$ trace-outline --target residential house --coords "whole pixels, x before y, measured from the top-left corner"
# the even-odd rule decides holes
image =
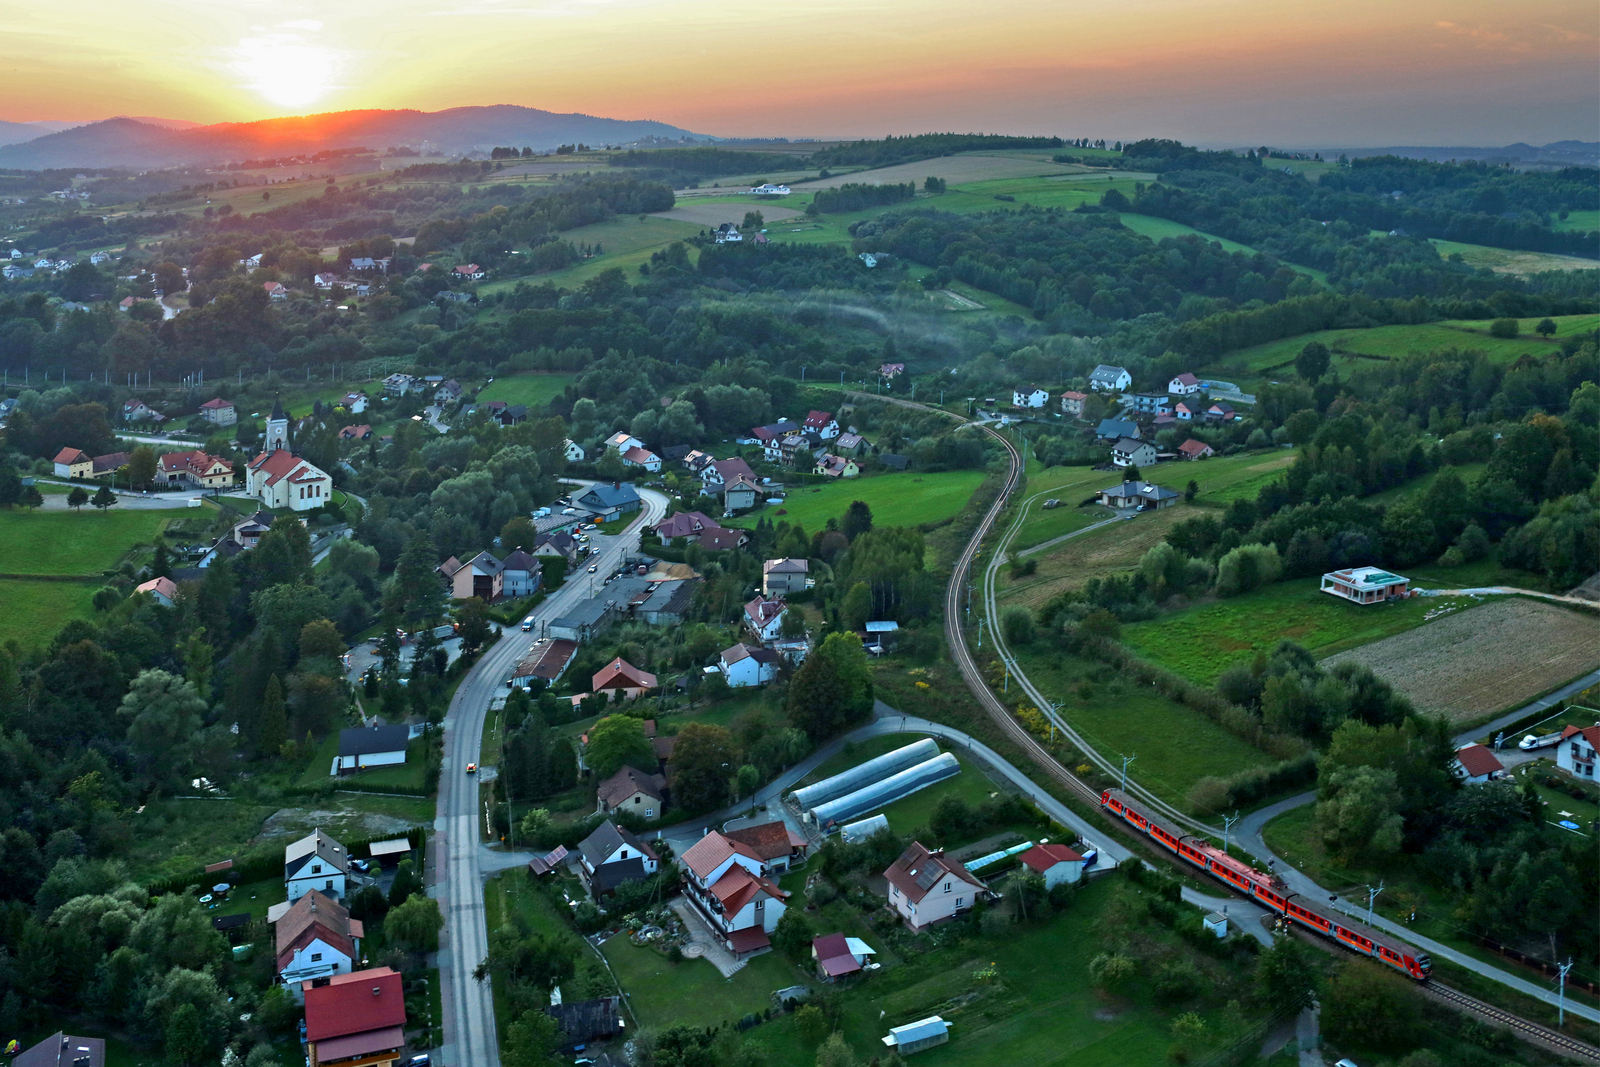
[[[10,1061],[11,1067],[103,1067],[107,1066],[105,1039],[69,1035],[58,1031],[18,1054]]]
[[[753,484],[756,480],[756,476],[746,461],[738,457],[714,461],[705,465],[699,472],[705,493],[719,495],[723,492],[725,486],[737,477],[741,477]]]
[[[411,375],[397,372],[389,375],[383,380],[384,391],[387,395],[404,396],[418,388],[418,379]]]
[[[563,531],[555,531],[541,534],[536,537],[532,554],[537,557],[546,558],[562,557],[568,561],[569,566],[575,564],[579,557],[579,545],[570,533]]]
[[[799,432],[784,436],[778,443],[778,455],[782,462],[792,464],[803,462],[813,457],[817,447],[816,443],[806,435]]]
[[[122,313],[128,313],[139,301],[134,297],[130,296],[122,299],[118,304],[118,311]],[[37,266],[33,269],[39,269]]]
[[[666,779],[660,774],[647,772],[628,766],[624,766],[597,786],[597,813],[606,815],[626,811],[648,821],[657,821],[665,808],[667,792]]]
[[[1452,763],[1452,770],[1456,777],[1467,784],[1484,784],[1505,772],[1504,766],[1490,749],[1481,744],[1471,744],[1457,750]]]
[[[349,269],[352,271],[376,271],[380,269],[378,261],[371,257],[352,257],[349,261]]]
[[[725,948],[739,957],[771,947],[770,937],[786,907],[787,893],[770,880],[768,864],[753,849],[716,831],[709,831],[679,857],[686,899]]]
[[[1089,375],[1089,385],[1092,392],[1125,392],[1132,384],[1131,374],[1123,367],[1109,365],[1099,365]]]
[[[114,475],[127,466],[131,458],[131,454],[127,452],[117,452],[93,457],[91,475],[97,478],[109,475]]]
[[[1063,883],[1076,883],[1082,876],[1086,863],[1084,857],[1068,846],[1058,843],[1041,843],[1019,855],[1019,862],[1043,878],[1047,889]]]
[[[135,399],[125,402],[122,414],[124,422],[129,424],[142,423],[159,423],[166,420],[166,416],[145,404],[142,400]]]
[[[278,301],[287,299],[289,295],[289,289],[277,281],[263,283],[263,287],[267,294],[270,300]]]
[[[1174,406],[1173,413],[1176,421],[1192,421],[1198,413],[1199,405],[1197,401],[1181,401]]]
[[[351,973],[354,964],[360,961],[360,942],[364,936],[364,924],[359,920],[351,919],[347,910],[333,899],[312,889],[299,898],[273,923],[276,955],[276,970],[280,979],[297,1001],[303,999],[303,982],[309,987],[325,984],[334,975]]]
[[[92,478],[94,464],[91,456],[79,449],[66,447],[60,450],[53,460],[53,469],[56,477],[65,478]]]
[[[943,850],[931,851],[914,842],[884,873],[888,886],[889,904],[913,931],[919,931],[932,924],[952,918],[971,909],[978,896],[986,891],[985,886],[958,861],[949,858]]]
[[[378,967],[335,976],[325,985],[305,989],[305,1031],[306,1057],[309,1067],[396,1067],[405,1049],[406,1010],[401,976],[389,967]]]
[[[148,594],[158,603],[165,607],[173,607],[179,591],[177,585],[169,577],[159,576],[137,586],[131,595]]]
[[[1409,579],[1378,568],[1370,567],[1348,568],[1323,574],[1319,590],[1356,603],[1371,604],[1407,597],[1409,593]]]
[[[720,525],[713,519],[697,511],[674,513],[656,526],[655,531],[663,543],[668,543],[677,538],[693,538],[708,530],[720,529]]]
[[[1571,724],[1565,728],[1556,751],[1556,760],[1558,769],[1577,778],[1589,781],[1596,780],[1596,754],[1600,747],[1600,722],[1595,725],[1581,728]]]
[[[640,499],[637,492],[631,484],[614,482],[610,484],[596,483],[572,499],[574,504],[587,509],[606,520],[638,510],[640,506]]]
[[[480,280],[486,275],[484,269],[474,262],[453,267],[452,274],[459,280]]]
[[[1077,418],[1082,416],[1084,403],[1087,398],[1087,394],[1076,391],[1065,391],[1060,396],[1060,406],[1062,413],[1071,417]]]
[[[1142,414],[1155,415],[1169,414],[1172,410],[1172,399],[1164,393],[1134,393],[1132,397],[1134,410]]]
[[[1155,510],[1176,505],[1180,495],[1175,491],[1145,482],[1128,481],[1099,491],[1098,497],[1102,505],[1114,508],[1135,508],[1147,510]]]
[[[435,568],[444,578],[449,586],[453,599],[466,599],[476,597],[487,603],[493,603],[504,595],[504,564],[486,551],[482,551],[465,563],[461,563],[452,556]]]
[[[897,377],[905,371],[905,363],[886,363],[881,365],[878,372],[880,376],[886,380],[892,380]]]
[[[790,830],[782,820],[722,830],[724,836],[753,853],[765,863],[769,872],[785,872],[795,865],[805,865],[811,844],[803,835]]]
[[[659,456],[650,450],[639,447],[632,447],[621,454],[622,461],[625,466],[642,468],[651,473],[657,473],[661,470],[662,462]]]
[[[1219,422],[1223,423],[1237,421],[1241,418],[1234,409],[1231,404],[1219,401],[1204,410],[1204,420],[1208,422]]]
[[[330,771],[331,777],[377,767],[402,765],[406,762],[410,728],[404,725],[376,725],[369,727],[340,729],[338,751]]]
[[[256,547],[260,539],[269,529],[274,517],[266,511],[259,511],[253,515],[238,522],[225,534],[219,538],[197,564],[199,568],[208,568],[217,558],[230,559],[240,553]]]
[[[859,938],[849,938],[841,932],[813,938],[811,953],[819,976],[823,981],[832,982],[861,972],[875,951]]]
[[[894,1028],[881,1041],[900,1056],[910,1055],[947,1042],[950,1023],[937,1016],[932,1016]]]
[[[621,1013],[621,996],[612,995],[582,1001],[554,1003],[544,1008],[545,1013],[553,1018],[562,1037],[560,1047],[569,1052],[584,1048],[593,1042],[607,1040],[624,1032],[625,1023]],[[602,1056],[612,1065],[618,1061]]]
[[[464,391],[458,380],[451,379],[439,384],[434,393],[434,401],[440,404],[452,402],[459,399]]]
[[[818,410],[810,410],[802,424],[805,431],[817,434],[820,439],[824,441],[832,440],[840,435],[841,429],[832,413]]]
[[[529,596],[538,591],[542,581],[542,566],[532,555],[519,547],[508,554],[501,564],[502,593],[505,597],[514,598]]]
[[[859,475],[859,467],[853,458],[829,454],[825,454],[817,459],[814,473],[833,478],[853,478]]]
[[[799,433],[802,427],[790,420],[780,420],[774,423],[751,429],[751,437],[761,444],[765,458],[769,461],[776,462],[782,458],[781,443],[785,437]]]
[[[1126,438],[1138,440],[1141,432],[1136,424],[1130,420],[1114,417],[1109,417],[1101,420],[1096,429],[1096,439],[1102,441],[1115,441]]]
[[[580,445],[570,439],[564,440],[564,454],[567,462],[574,463],[579,463],[585,461],[587,453],[585,449]]]
[[[540,638],[513,671],[508,687],[530,688],[533,680],[537,679],[548,686],[558,681],[577,653],[578,645],[575,641]]]
[[[338,435],[340,439],[345,441],[368,440],[372,437],[372,428],[370,424],[355,424],[342,427]]]
[[[592,676],[591,693],[609,693],[614,701],[619,692],[625,700],[637,699],[657,687],[657,675],[636,667],[620,657],[617,657]]]
[[[802,590],[807,587],[809,568],[809,559],[785,558],[764,560],[763,565],[762,593],[768,596]]]
[[[1183,442],[1179,447],[1178,451],[1184,460],[1193,461],[1211,457],[1215,454],[1215,450],[1208,444],[1192,438]]]
[[[750,539],[746,531],[736,528],[718,528],[703,531],[692,541],[706,551],[724,551],[739,548],[749,543]],[[745,496],[746,491],[749,487],[741,481],[730,487],[727,497],[735,503],[731,510],[737,510]]]
[[[656,873],[659,863],[656,853],[632,833],[607,820],[579,844],[579,876],[587,890],[595,897],[610,893],[621,883],[644,879]]]
[[[350,414],[360,414],[365,412],[369,406],[370,399],[365,391],[352,391],[346,393],[339,402]]]
[[[328,897],[339,898],[346,896],[346,881],[348,874],[348,853],[341,844],[319,830],[286,846],[284,856],[284,876],[288,901],[293,902],[314,889]]]
[[[620,455],[632,448],[641,448],[645,446],[641,440],[623,431],[619,431],[606,439],[603,447],[617,452]]]
[[[218,397],[199,406],[199,412],[206,420],[220,426],[231,426],[237,422],[235,407],[231,402]]]
[[[330,290],[342,283],[338,275],[331,272],[322,272],[314,274],[313,280],[314,287],[318,289]]]
[[[1125,438],[1113,443],[1111,450],[1111,459],[1114,465],[1121,467],[1135,465],[1142,467],[1152,465],[1156,462],[1157,452],[1151,443],[1129,438]]]
[[[698,476],[707,466],[715,461],[715,457],[698,449],[688,448],[678,461],[682,467]]]
[[[729,686],[735,688],[760,686],[777,679],[780,658],[776,652],[760,647],[738,643],[720,653],[717,667]]]
[[[782,596],[769,599],[759,595],[744,606],[744,624],[758,640],[765,644],[777,639],[781,632],[783,616],[788,608]]]
[[[1049,401],[1049,391],[1034,385],[1018,387],[1013,392],[1013,406],[1020,408],[1043,408]]]
[[[528,413],[527,405],[519,404],[508,405],[501,402],[499,407],[491,412],[491,416],[497,423],[503,427],[513,426],[526,420]]]
[[[234,480],[234,469],[231,462],[198,450],[185,451],[160,455],[158,463],[157,481],[169,485],[185,484],[204,489],[217,489],[231,487]]]
[[[841,434],[832,446],[832,452],[837,455],[848,456],[859,456],[868,444],[863,437],[852,432],[846,432]]]
[[[1200,381],[1193,373],[1184,372],[1171,379],[1167,387],[1167,393],[1182,396],[1190,396],[1200,392],[1202,388]]]

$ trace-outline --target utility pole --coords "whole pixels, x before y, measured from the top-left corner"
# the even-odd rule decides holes
[[[1565,980],[1573,965],[1571,957],[1565,965],[1558,964],[1559,985],[1558,1000],[1558,1026],[1564,1026],[1564,994]]]
[[[1375,888],[1367,885],[1368,897],[1367,924],[1371,924],[1375,900],[1378,895],[1384,891],[1385,884],[1381,879],[1379,886]]]
[[[1064,706],[1064,702],[1056,701],[1051,701],[1050,706],[1052,713],[1058,714],[1061,707]],[[1053,744],[1055,735],[1056,726],[1053,716],[1050,720],[1050,743]]]
[[[1224,848],[1225,854],[1228,854],[1231,842],[1231,826],[1239,820],[1239,814],[1237,811],[1231,816],[1224,816]]]
[[[1127,784],[1127,770],[1130,764],[1136,760],[1136,755],[1122,756],[1121,788],[1125,793]]]

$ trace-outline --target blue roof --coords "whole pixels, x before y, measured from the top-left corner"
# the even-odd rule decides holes
[[[1098,436],[1108,438],[1125,438],[1130,437],[1137,438],[1138,430],[1136,424],[1129,420],[1117,418],[1105,418],[1100,423],[1096,432]]]
[[[612,507],[627,503],[638,502],[639,498],[638,493],[630,483],[623,483],[618,486],[601,483],[597,483],[584,492],[579,499],[594,495],[603,506]]]

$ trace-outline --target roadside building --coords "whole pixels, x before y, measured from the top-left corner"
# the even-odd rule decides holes
[[[395,1067],[405,1048],[406,1015],[401,976],[390,968],[381,967],[335,976],[325,985],[305,989],[305,1023],[306,1057],[309,1067]]]
[[[641,880],[655,874],[659,865],[658,855],[632,833],[607,820],[579,844],[578,870],[580,878],[590,895],[597,898],[612,891],[624,882]]]
[[[1356,603],[1373,604],[1409,596],[1409,579],[1386,571],[1380,568],[1370,567],[1349,568],[1323,574],[1319,590]]]
[[[1452,772],[1466,784],[1484,784],[1505,772],[1504,766],[1491,750],[1481,744],[1470,744],[1458,750],[1452,762]]]
[[[1063,883],[1076,883],[1082,876],[1085,865],[1085,858],[1066,845],[1055,843],[1042,843],[1019,855],[1019,862],[1044,878],[1047,889]]]
[[[406,725],[376,725],[369,727],[346,728],[340,731],[338,751],[330,771],[331,777],[377,767],[404,765],[406,761],[410,731]]]

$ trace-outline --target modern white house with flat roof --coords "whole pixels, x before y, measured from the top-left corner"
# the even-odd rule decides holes
[[[1320,586],[1321,591],[1361,604],[1372,604],[1409,596],[1409,579],[1375,567],[1350,568],[1323,574]]]

